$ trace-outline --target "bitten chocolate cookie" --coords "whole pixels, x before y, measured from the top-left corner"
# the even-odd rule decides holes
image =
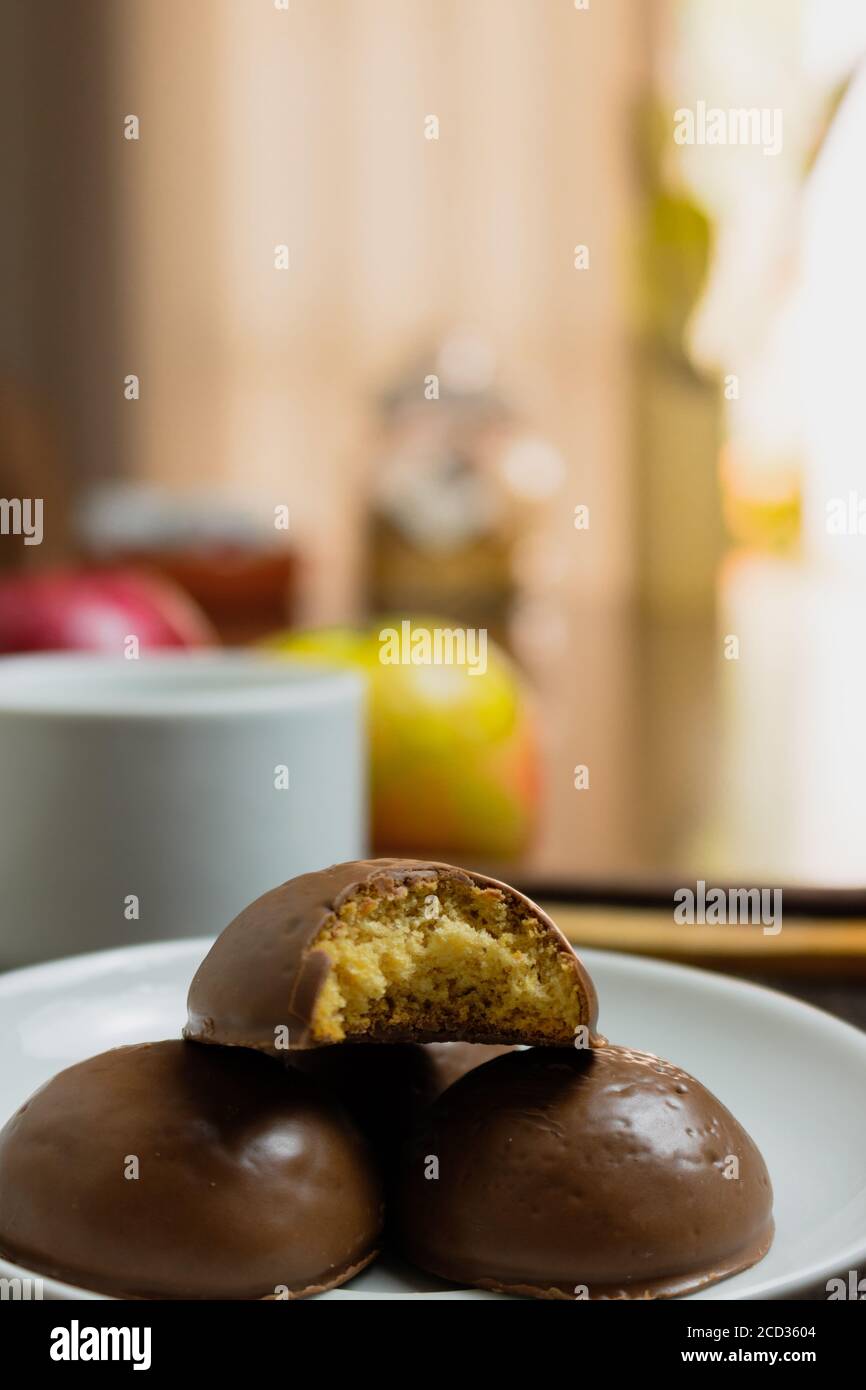
[[[277,1053],[340,1042],[450,1041],[571,1046],[580,1027],[595,1028],[598,1004],[592,982],[564,936],[544,912],[519,892],[493,879],[444,864],[388,859],[346,863],[295,878],[252,903],[224,930],[197,971],[189,992],[188,1039],[249,1047]]]
[[[473,1070],[440,1096],[408,1149],[395,1212],[396,1228],[407,1256],[426,1270],[460,1284],[544,1298],[646,1298],[680,1296],[732,1274],[762,1259],[773,1239],[772,1190],[765,1164],[753,1141],[721,1103],[690,1075],[651,1055],[604,1043],[584,1053],[538,1049],[514,1052]]]
[[[312,1080],[252,1052],[166,1041],[114,1049],[60,1072],[28,1100],[0,1131],[0,1253],[26,1268],[113,1296],[170,1299],[250,1299],[303,1296],[341,1284],[375,1258],[384,1219],[380,1176],[366,1142],[337,1102]]]

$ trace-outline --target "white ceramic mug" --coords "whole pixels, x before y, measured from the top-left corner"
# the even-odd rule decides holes
[[[367,835],[362,683],[351,673],[318,671],[255,653],[142,654],[139,660],[56,654],[0,659],[0,968],[131,942],[218,933],[246,903],[290,876],[364,854]]]

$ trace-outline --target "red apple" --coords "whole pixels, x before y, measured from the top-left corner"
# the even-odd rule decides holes
[[[53,650],[96,651],[121,654],[126,638],[136,636],[141,650],[159,648],[193,648],[209,645],[215,640],[210,624],[194,602],[179,588],[156,575],[128,570],[57,571],[0,578],[0,651],[4,654]]]

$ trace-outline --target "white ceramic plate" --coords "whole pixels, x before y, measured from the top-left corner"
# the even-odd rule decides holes
[[[866,1034],[786,996],[712,974],[631,956],[588,951],[582,953],[599,989],[602,1031],[612,1040],[657,1053],[693,1073],[728,1106],[755,1139],[768,1164],[775,1191],[776,1239],[767,1257],[755,1267],[693,1297],[700,1299],[787,1299],[822,1290],[827,1278],[866,1266]],[[39,1085],[67,1065],[116,1045],[176,1036],[184,1020],[187,982],[211,942],[200,939],[132,947],[67,959],[0,976],[0,1123]],[[417,1271],[381,1261],[328,1298],[498,1298],[478,1291],[456,1290]],[[98,1297],[46,1279],[43,1294],[50,1298]],[[0,1261],[0,1276],[22,1272]]]

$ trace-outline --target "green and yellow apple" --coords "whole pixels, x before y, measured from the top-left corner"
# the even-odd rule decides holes
[[[528,701],[518,672],[502,650],[488,643],[484,669],[473,670],[469,665],[390,663],[383,659],[382,633],[390,629],[384,622],[366,630],[339,628],[280,633],[268,639],[265,645],[293,660],[351,668],[361,673],[367,682],[372,799],[372,831],[376,849],[429,854],[437,850],[502,859],[523,851],[533,828],[538,797],[539,759]],[[413,619],[414,630],[440,631],[455,627],[446,620]]]

